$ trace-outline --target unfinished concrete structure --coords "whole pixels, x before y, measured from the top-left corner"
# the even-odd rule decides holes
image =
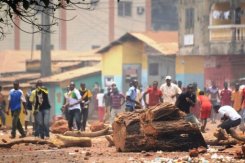
[[[104,46],[128,32],[143,32],[151,30],[177,30],[178,26],[177,15],[177,0],[139,0],[135,1],[129,0],[120,0],[119,4],[116,0],[100,0],[99,3],[87,6],[90,10],[84,10],[80,9],[74,10],[67,10],[61,9],[56,11],[56,17],[62,18],[62,20],[58,20],[59,25],[52,27],[51,39],[51,43],[53,47],[53,50],[61,50],[84,51]],[[8,34],[0,44],[0,50],[27,50],[36,49],[36,46],[40,44],[41,35],[39,33],[32,35],[22,32],[17,27],[12,28],[14,29],[9,29]],[[32,26],[24,23],[19,20],[16,20],[15,24],[28,31],[32,32]],[[73,21],[62,21],[66,19],[69,20],[76,17]],[[86,2],[93,2],[93,0],[82,0]]]
[[[210,81],[213,80],[217,81],[221,88],[224,81],[232,82],[241,77],[245,76],[244,65],[245,67],[245,51],[244,47],[245,41],[245,0],[207,0],[203,1],[197,0],[180,0],[178,8],[179,16],[179,55],[184,56],[188,55],[189,56],[193,55],[203,57],[204,59],[203,67],[203,71],[198,73],[202,73],[204,77],[204,82],[205,86],[209,85]],[[179,64],[185,64],[184,60]],[[184,66],[190,66],[189,64]]]

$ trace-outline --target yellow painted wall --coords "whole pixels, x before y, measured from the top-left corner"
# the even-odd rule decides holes
[[[12,121],[11,112],[10,110],[9,115],[6,115],[6,125],[8,126],[12,126]],[[24,109],[22,105],[22,108],[20,116],[21,123],[24,128],[25,114],[23,113],[23,109]]]
[[[176,56],[176,74],[192,73],[193,74],[197,73],[198,74],[203,72],[204,70],[204,57],[202,56]]]
[[[143,69],[147,69],[147,56],[148,55],[144,54],[144,44],[141,42],[132,41],[128,41],[123,43],[123,64],[141,64],[142,68]]]
[[[123,46],[121,45],[115,45],[110,49],[102,54],[102,74],[105,75],[122,75],[122,64]]]
[[[144,46],[142,42],[131,41],[127,41],[120,45],[116,45],[114,46],[110,49],[102,54],[102,74],[105,75],[122,75],[122,65],[125,64],[141,64],[142,68],[143,69],[147,69],[148,65],[148,58],[146,54],[144,54]]]
[[[142,56],[142,68],[143,70],[147,70],[148,68],[148,57],[146,53],[143,53]]]

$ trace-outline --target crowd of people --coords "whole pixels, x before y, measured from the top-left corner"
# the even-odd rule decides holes
[[[120,93],[117,87],[116,83],[112,83],[106,90],[98,88],[96,93],[87,89],[85,83],[81,83],[80,88],[76,88],[75,82],[70,82],[64,94],[64,103],[61,110],[68,123],[69,130],[78,130],[85,131],[88,118],[89,109],[92,98],[95,100],[94,107],[98,112],[98,120],[102,122],[109,122],[111,126],[117,114],[123,111],[130,112],[134,111],[136,109],[147,109],[160,103],[169,103],[174,105],[182,111],[186,113],[185,119],[189,122],[199,125],[201,131],[205,132],[208,119],[210,118],[211,123],[216,123],[218,118],[222,118],[222,123],[217,126],[224,129],[228,132],[231,127],[237,126],[243,122],[245,103],[245,88],[239,90],[240,84],[236,83],[233,91],[228,87],[228,83],[224,81],[224,88],[220,90],[213,81],[211,86],[202,91],[198,88],[196,83],[192,83],[183,88],[181,82],[176,83],[172,82],[171,76],[165,76],[165,82],[159,86],[157,81],[155,81],[144,91],[140,91],[138,87],[139,84],[137,80],[131,80],[128,91],[124,93]],[[15,81],[13,84],[13,89],[9,90],[8,102],[8,106],[0,89],[0,115],[3,128],[6,124],[5,114],[9,114],[11,111],[12,121],[11,139],[16,137],[16,130],[18,130],[21,136],[19,137],[25,137],[27,133],[27,127],[30,122],[32,122],[33,128],[33,136],[44,139],[49,138],[50,110],[49,94],[47,88],[44,87],[41,80],[38,80],[34,88],[27,92],[25,97],[19,86],[19,82]],[[25,115],[25,128],[23,129],[20,119],[21,107],[23,103],[23,111]]]
[[[166,103],[170,103],[176,106],[182,111],[186,113],[185,119],[191,123],[195,123],[199,125],[202,132],[205,132],[208,119],[210,119],[212,123],[216,123],[218,119],[222,119],[221,124],[217,126],[227,130],[230,128],[241,124],[241,128],[245,129],[245,128],[242,122],[245,116],[244,110],[245,108],[245,88],[240,89],[240,83],[235,83],[233,91],[228,87],[228,83],[224,81],[224,88],[219,90],[214,81],[211,84],[211,86],[203,90],[201,90],[197,87],[197,83],[191,83],[187,85],[184,89],[181,82],[172,82],[171,76],[165,76],[165,82],[158,89],[158,82],[154,81],[146,90],[141,93],[138,87],[138,82],[135,80],[131,82],[128,90],[125,94],[125,99],[121,93],[120,100],[118,100],[118,108],[121,108],[125,100],[125,110],[121,109],[117,109],[116,114],[114,113],[115,107],[110,107],[110,103],[113,103],[114,90],[118,91],[114,82],[112,87],[108,89],[108,92],[104,94],[104,97],[106,104],[105,110],[112,112],[111,117],[111,124],[114,118],[117,113],[121,111],[133,111],[138,108],[146,109],[153,106],[163,102]],[[100,95],[101,100],[103,95]],[[112,98],[108,98],[109,95]]]
[[[23,92],[19,87],[19,82],[14,80],[13,87],[9,92],[8,99],[8,105],[7,105],[3,95],[4,94],[0,93],[0,97],[1,115],[2,126],[5,127],[6,123],[6,119],[5,114],[9,115],[11,112],[12,122],[12,126],[10,139],[11,137],[12,139],[16,137],[16,130],[18,130],[20,134],[20,138],[22,138],[26,136],[27,132],[27,127],[29,123],[29,122],[33,122],[33,135],[37,137],[39,137],[43,139],[45,138],[49,138],[49,123],[50,109],[51,107],[49,101],[48,94],[48,90],[42,85],[42,81],[38,80],[35,87],[31,90],[27,92],[26,96],[24,96]],[[23,106],[24,107],[23,112],[25,115],[25,130],[24,130],[20,120],[21,107]]]

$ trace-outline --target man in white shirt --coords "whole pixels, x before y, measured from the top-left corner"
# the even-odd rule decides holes
[[[175,84],[171,82],[171,76],[166,76],[165,81],[166,79],[166,83],[165,83],[160,86],[160,90],[162,91],[163,97],[163,101],[164,103],[167,102],[175,105],[176,99],[177,96],[182,93],[181,89]]]
[[[68,122],[69,130],[72,130],[73,123],[73,119],[75,119],[78,131],[79,130],[81,129],[81,109],[80,105],[81,101],[81,96],[79,90],[75,88],[75,84],[76,83],[72,82],[70,84],[70,90],[67,95],[67,101],[68,101],[66,105],[68,105]],[[65,105],[64,107],[66,107]]]
[[[133,80],[131,84],[130,82],[130,87],[128,91],[126,93],[126,106],[125,111],[128,112],[132,112],[136,109],[135,108],[136,105],[141,106],[141,104],[136,100],[137,96],[137,90],[138,82],[137,80]]]
[[[238,126],[241,122],[241,117],[235,109],[230,106],[226,105],[224,106],[223,106],[219,108],[215,108],[215,111],[221,115],[223,122],[219,125],[217,126],[219,127],[226,130],[227,133],[230,134],[230,128]]]
[[[104,89],[102,89],[99,91],[101,92],[96,95],[96,99],[98,100],[98,117],[100,122],[103,122],[103,120],[105,112],[105,108],[104,93]]]

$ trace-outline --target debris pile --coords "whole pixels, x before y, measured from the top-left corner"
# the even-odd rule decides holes
[[[69,130],[68,125],[67,119],[66,121],[64,118],[60,117],[53,119],[52,126],[51,124],[50,130],[52,133],[57,134],[63,134],[67,131]]]
[[[187,151],[190,149],[197,148],[201,146],[207,147],[204,139],[197,125],[186,122],[184,118],[185,114],[173,105],[168,103],[163,103],[145,110],[137,110],[134,112],[124,112],[118,115],[115,119],[113,126],[113,138],[117,151],[128,152],[147,151],[151,150],[158,151],[156,150],[171,151]]]

